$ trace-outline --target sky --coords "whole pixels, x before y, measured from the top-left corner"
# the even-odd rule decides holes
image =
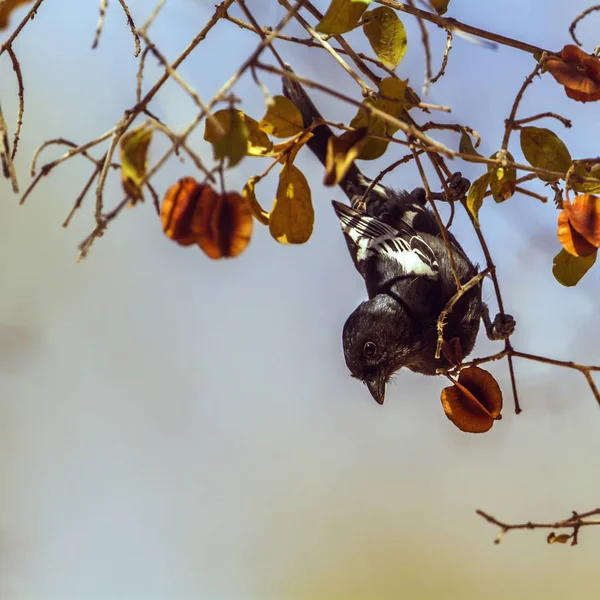
[[[579,373],[518,360],[516,370],[523,412],[514,415],[506,363],[489,365],[505,392],[504,418],[485,435],[468,435],[455,428],[444,415],[438,398],[445,381],[400,372],[380,408],[360,383],[350,378],[343,360],[340,331],[347,316],[366,295],[351,261],[329,201],[342,192],[321,186],[323,170],[306,149],[296,159],[311,183],[316,219],[313,237],[303,246],[280,246],[258,222],[246,253],[232,261],[211,261],[196,248],[181,248],[165,237],[150,203],[123,212],[80,264],[75,262],[77,246],[93,228],[93,196],[88,196],[67,230],[60,226],[90,172],[85,159],[72,160],[46,177],[22,207],[6,180],[0,180],[0,494],[0,597],[4,600],[258,600],[442,598],[596,599],[600,593],[597,562],[600,530],[582,530],[579,547],[547,545],[545,532],[509,532],[500,545],[492,544],[497,530],[474,514],[478,507],[507,522],[552,521],[600,505],[600,411]],[[42,141],[60,136],[82,144],[109,129],[135,101],[136,62],[131,35],[118,3],[110,2],[100,47],[91,50],[97,19],[96,3],[46,1],[14,44],[24,75],[26,110],[16,165],[22,189],[28,186],[30,158]],[[551,276],[552,259],[559,250],[554,206],[517,194],[502,205],[486,202],[479,216],[500,277],[506,310],[518,320],[513,344],[520,350],[583,363],[599,363],[597,304],[600,271],[594,267],[576,288],[562,288]],[[426,101],[453,107],[446,121],[465,123],[482,133],[481,153],[488,156],[499,148],[513,98],[535,63],[525,53],[502,46],[495,51],[456,37],[446,76],[434,85]],[[568,24],[589,3],[546,0],[451,1],[449,17],[556,51],[569,42]],[[254,35],[222,22],[178,70],[207,101],[257,45]],[[554,110],[574,120],[571,130],[549,120],[539,124],[557,131],[575,157],[596,157],[600,128],[597,104],[575,104],[547,74],[525,93],[519,116]],[[173,60],[213,13],[213,1],[169,0],[149,32],[164,53]],[[359,89],[323,51],[278,42],[276,46],[297,71],[359,98]],[[195,115],[194,104],[171,82],[156,97],[151,109],[178,131]],[[409,51],[396,72],[421,91],[425,65],[417,22],[405,14]],[[0,58],[0,97],[5,117],[14,125],[17,91],[9,59]],[[249,115],[261,118],[265,99],[247,75],[234,90]],[[152,181],[161,195],[179,176],[196,174],[192,163],[173,160]],[[267,166],[248,157],[225,178],[228,189],[240,190],[247,178]],[[466,217],[458,214],[453,231],[474,260],[484,261]],[[274,24],[285,14],[278,2],[246,1],[261,23]],[[315,103],[334,120],[347,122],[355,111],[315,92]],[[385,182],[410,189],[420,183],[415,167],[409,164],[394,172]],[[597,17],[592,16],[577,29],[587,51],[596,47]],[[374,177],[400,149],[359,167]],[[438,65],[446,38],[430,26],[434,64]],[[119,180],[113,175],[104,194],[111,207],[121,199]],[[190,142],[209,164],[212,154],[199,129]],[[137,24],[152,10],[152,2],[128,2]],[[259,194],[266,206],[277,185],[275,180],[260,183]],[[473,180],[483,171],[477,165],[460,163],[455,168]],[[481,335],[474,356],[501,349]],[[161,71],[150,60],[145,89]],[[368,52],[360,31],[347,39]],[[262,80],[276,94],[281,83],[266,75]],[[164,140],[151,148],[151,161],[160,158]],[[455,148],[459,140],[450,134],[436,137]],[[496,309],[490,284],[483,293]],[[517,138],[512,145],[516,159],[521,156]],[[45,160],[59,155],[49,148]],[[302,35],[293,24],[287,33]]]

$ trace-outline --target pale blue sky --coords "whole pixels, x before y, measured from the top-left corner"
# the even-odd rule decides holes
[[[195,248],[182,249],[165,238],[150,205],[123,212],[83,263],[75,264],[76,246],[93,227],[91,196],[66,231],[60,225],[89,173],[85,160],[75,161],[54,172],[20,208],[6,181],[0,181],[1,211],[0,237],[2,352],[0,367],[0,596],[4,600],[257,600],[449,598],[596,599],[600,593],[597,564],[600,531],[583,531],[579,548],[548,546],[543,532],[510,533],[499,548],[491,543],[497,531],[473,514],[479,507],[509,521],[550,520],[600,504],[600,414],[581,376],[544,365],[516,364],[524,414],[513,415],[505,363],[489,366],[507,392],[504,419],[481,437],[461,433],[444,417],[438,397],[444,381],[401,372],[381,409],[346,371],[339,334],[345,318],[365,294],[350,260],[329,200],[341,193],[321,187],[322,169],[306,151],[297,160],[311,182],[316,216],[314,236],[304,247],[281,247],[258,223],[249,248],[238,260],[212,262]],[[26,114],[17,164],[23,188],[32,152],[45,139],[62,136],[81,143],[109,129],[134,100],[136,63],[131,36],[117,2],[111,2],[100,48],[90,50],[97,19],[96,2],[46,1],[15,44],[26,82]],[[552,257],[559,251],[554,208],[517,195],[503,205],[485,204],[481,222],[496,261],[507,308],[519,322],[514,342],[520,350],[599,364],[597,303],[600,271],[595,267],[575,290],[561,287],[551,278]],[[491,51],[456,38],[447,77],[434,87],[428,101],[453,106],[452,120],[468,123],[483,134],[482,153],[488,155],[499,148],[512,99],[534,63],[526,54],[506,48]],[[568,23],[589,2],[452,0],[450,15],[469,23],[556,50],[569,42]],[[256,44],[254,36],[222,22],[179,71],[208,100]],[[573,118],[572,131],[549,122],[577,157],[597,156],[600,127],[597,104],[573,103],[547,75],[525,94],[520,115],[552,110]],[[212,13],[213,1],[170,0],[150,33],[166,54],[173,59]],[[283,42],[277,46],[299,73],[325,81],[357,97],[357,87],[321,50],[298,49]],[[192,103],[171,83],[157,97],[152,109],[175,127],[183,127],[195,113]],[[410,49],[397,72],[420,90],[423,73],[422,47],[415,20],[405,17]],[[16,115],[14,75],[6,56],[0,60],[0,96],[7,119]],[[262,95],[245,76],[236,91],[249,115],[262,116]],[[153,181],[161,194],[179,175],[194,173],[191,165],[172,162]],[[274,24],[284,12],[276,1],[247,0],[262,22]],[[265,166],[249,158],[226,179],[234,190]],[[454,231],[473,256],[483,261],[473,233],[460,216]],[[327,115],[347,120],[355,111],[316,94],[315,99]],[[394,172],[387,183],[410,188],[419,182],[413,165]],[[597,45],[598,18],[591,17],[578,31],[588,50]],[[153,4],[147,0],[129,2],[135,20],[141,23]],[[444,34],[430,29],[437,66]],[[393,159],[394,153],[381,162],[360,165],[372,176]],[[106,200],[121,200],[117,179],[107,185]],[[211,153],[198,131],[193,144],[208,161]],[[482,338],[474,353],[482,355],[499,347]],[[275,188],[274,180],[258,188],[264,203]],[[481,168],[462,164],[456,167],[474,180]],[[366,47],[359,31],[348,38]],[[276,79],[264,78],[273,91],[280,88]]]

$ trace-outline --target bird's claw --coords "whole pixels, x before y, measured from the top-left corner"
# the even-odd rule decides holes
[[[516,327],[516,321],[512,315],[501,313],[496,314],[493,321],[491,320],[488,307],[484,303],[484,308],[482,312],[482,318],[486,329],[487,337],[493,341],[508,339],[514,332]]]

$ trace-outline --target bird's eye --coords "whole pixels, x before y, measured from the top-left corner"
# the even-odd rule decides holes
[[[363,348],[363,351],[366,357],[372,357],[375,353],[377,349],[376,343],[369,341],[367,342],[366,342]]]

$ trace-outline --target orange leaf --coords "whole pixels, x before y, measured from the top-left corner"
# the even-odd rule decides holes
[[[563,205],[564,209],[573,228],[591,244],[597,248],[600,248],[600,198],[591,194],[586,193],[576,196],[572,205],[569,201],[564,201]]]
[[[546,64],[547,69],[556,80],[565,87],[566,94],[572,99],[583,102],[595,101],[600,100],[600,62],[595,56],[587,54],[575,45],[567,45],[562,49],[560,58],[553,56],[547,59]]]
[[[502,393],[498,384],[490,373],[478,367],[469,367],[461,371],[453,386],[446,387],[442,390],[441,399],[445,414],[462,431],[473,433],[483,433],[491,428],[495,420],[501,419],[502,399]]]
[[[579,233],[574,228],[569,218],[569,214],[566,208],[558,215],[558,238],[560,243],[567,252],[572,255],[582,257],[589,256],[595,252],[596,248],[591,244]],[[569,203],[565,199],[564,206],[566,207]]]
[[[228,192],[218,195],[214,193],[202,196],[199,207],[201,225],[197,242],[200,248],[212,259],[217,259],[227,257],[236,257],[244,251],[250,240],[253,224],[251,212],[245,200],[237,192]]]
[[[215,193],[209,186],[200,184],[191,177],[184,177],[168,189],[164,197],[160,214],[162,226],[166,235],[180,245],[188,246],[196,243],[200,230],[201,224],[197,210],[198,201],[203,194],[215,195]]]

